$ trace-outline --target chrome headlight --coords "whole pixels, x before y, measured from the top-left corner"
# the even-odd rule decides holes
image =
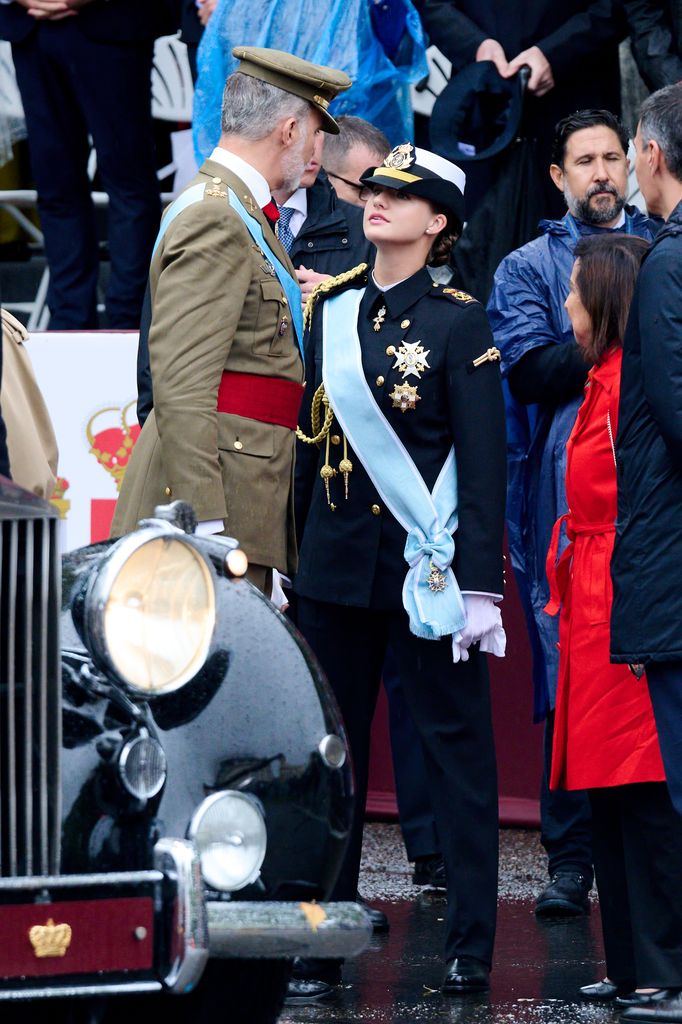
[[[137,799],[148,800],[159,793],[165,782],[167,774],[167,760],[161,744],[152,736],[142,734],[128,741],[121,750],[118,763],[119,775],[126,790]]]
[[[229,790],[216,793],[204,800],[195,813],[189,827],[189,838],[194,841],[200,856],[203,878],[211,888],[221,891],[236,891],[252,883],[258,878],[265,855],[267,844],[266,826],[260,802],[249,794]]]
[[[84,638],[95,660],[125,684],[145,694],[162,694],[178,689],[196,675],[206,660],[214,630],[216,615],[215,588],[210,568],[200,553],[179,534],[147,527],[121,540],[97,573],[86,596],[83,618]]]

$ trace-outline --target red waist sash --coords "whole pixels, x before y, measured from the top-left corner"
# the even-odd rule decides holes
[[[222,375],[218,393],[217,411],[241,416],[262,422],[276,424],[295,430],[297,425],[299,412],[304,390],[303,385],[283,379],[259,375],[225,371]]]
[[[559,612],[568,584],[570,572],[570,566],[576,537],[583,535],[591,536],[615,532],[615,526],[614,522],[606,523],[575,523],[569,511],[559,518],[554,525],[551,541],[546,560],[546,570],[550,591],[550,599],[544,609],[546,613],[553,616]],[[557,561],[559,543],[561,528],[565,522],[569,543]]]

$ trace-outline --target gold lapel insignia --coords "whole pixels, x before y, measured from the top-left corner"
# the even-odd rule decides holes
[[[227,199],[227,193],[218,186],[213,186],[205,190],[205,196],[216,197],[216,198]]]
[[[410,375],[415,375],[419,380],[423,371],[430,368],[427,360],[430,350],[425,350],[420,341],[409,343],[404,340],[396,353],[396,360],[392,369],[398,369],[402,374],[404,379]]]
[[[474,302],[478,301],[473,296],[461,290],[450,288],[443,288],[443,295],[451,295],[455,298],[466,303]]]
[[[269,259],[264,257],[264,262],[260,269],[269,276],[276,277],[276,271],[274,266]]]
[[[501,361],[501,355],[500,350],[496,347],[491,347],[483,354],[472,361],[472,366],[475,368],[480,366],[487,362]]]
[[[389,396],[392,400],[392,407],[400,409],[403,413],[409,410],[415,410],[417,401],[422,400],[417,391],[417,387],[406,384],[398,384],[394,386],[393,392]]]
[[[444,573],[438,569],[431,560],[429,564],[430,571],[427,579],[427,583],[430,590],[435,593],[443,592],[447,586],[447,579]]]
[[[259,207],[255,202],[250,196],[244,195],[243,200],[244,204],[251,214],[254,214]]]
[[[384,321],[387,311],[385,305],[378,310],[377,315],[373,319],[373,329],[375,332],[379,332]]]

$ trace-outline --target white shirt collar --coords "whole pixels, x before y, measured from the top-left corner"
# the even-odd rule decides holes
[[[304,220],[307,215],[307,190],[304,188],[298,188],[283,205],[293,209],[301,214],[302,214]]]
[[[270,202],[271,198],[270,186],[264,176],[247,162],[240,157],[221,146],[214,149],[209,158],[214,161],[224,166],[241,179],[252,194],[258,205],[262,208]]]
[[[384,293],[400,284],[408,278],[404,278],[399,280],[388,285],[381,285],[377,282],[373,270],[372,273],[372,279],[375,286],[380,292]]]

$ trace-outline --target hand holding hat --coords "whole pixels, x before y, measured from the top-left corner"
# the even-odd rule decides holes
[[[542,51],[538,46],[532,46],[521,52],[511,61],[507,61],[503,47],[498,41],[492,38],[487,38],[481,43],[476,52],[476,62],[489,61],[493,63],[501,77],[506,79],[514,76],[526,65],[530,70],[530,75],[526,86],[529,92],[541,97],[551,90],[555,86],[551,65]]]

